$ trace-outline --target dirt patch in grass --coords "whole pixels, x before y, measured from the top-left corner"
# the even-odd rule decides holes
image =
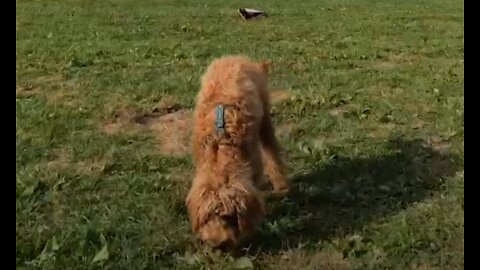
[[[410,126],[413,129],[421,129],[428,123],[426,122],[421,119],[415,118],[417,119],[412,120]]]
[[[54,150],[55,159],[52,160],[47,163],[46,166],[49,171],[60,171],[65,170],[69,167],[70,167],[72,160],[72,152],[66,149],[58,149]]]
[[[123,109],[119,111],[114,115],[114,120],[108,122],[102,126],[102,129],[105,133],[110,135],[120,133],[130,134],[134,134],[138,132],[143,130],[143,125],[136,122],[134,120],[136,113],[127,109]]]
[[[329,110],[328,113],[330,115],[334,117],[341,118],[343,117],[345,113],[347,113],[352,109],[351,106],[347,105],[343,105]]]
[[[413,63],[422,61],[424,58],[425,57],[419,54],[409,53],[398,53],[400,54],[391,55],[389,58],[390,60],[395,62],[398,63]]]
[[[275,132],[277,137],[282,140],[282,139],[285,140],[291,137],[293,131],[297,128],[297,124],[296,124],[292,122],[288,122],[279,125],[275,127]]]
[[[39,94],[39,89],[33,85],[29,84],[24,84],[26,85],[16,85],[16,97],[28,97],[33,96]]]
[[[74,162],[73,155],[71,151],[66,149],[55,149],[54,152],[55,158],[52,160],[46,163],[45,168],[50,172],[60,172],[70,170],[79,175],[92,175],[102,173],[109,162],[109,158],[105,156],[100,156],[85,160]]]
[[[366,134],[368,138],[381,139],[385,139],[391,136],[392,133],[395,129],[396,125],[389,123],[385,124],[378,125],[375,129],[374,129]]]
[[[31,25],[31,22],[30,22],[26,20],[21,20],[17,19],[16,22],[16,31],[20,30],[24,30],[22,29],[25,28]]]
[[[451,147],[451,143],[438,136],[433,136],[429,138],[428,138],[424,144],[425,147],[430,147],[434,150],[441,154],[448,154],[449,151]]]
[[[181,110],[156,117],[147,117],[145,124],[149,129],[153,130],[158,141],[157,145],[163,155],[176,156],[183,156],[189,153],[189,142],[190,132],[192,125],[192,120],[190,116],[190,112],[184,110]]]
[[[283,102],[288,100],[291,99],[292,95],[291,91],[290,91],[286,89],[283,89],[279,90],[270,90],[270,99],[272,104],[275,104]]]
[[[377,70],[383,71],[395,69],[397,67],[404,64],[411,64],[423,61],[424,57],[422,55],[409,53],[401,53],[397,54],[391,55],[388,58],[373,62],[373,68]]]
[[[65,76],[61,74],[55,74],[53,75],[45,76],[41,76],[35,79],[28,83],[16,85],[16,97],[21,98],[35,96],[41,96],[45,98],[48,104],[55,105],[59,105],[74,106],[76,105],[74,101],[77,92],[75,91],[79,88],[78,83],[74,80],[66,80]]]
[[[398,66],[396,65],[398,64],[389,61],[381,60],[382,61],[377,61],[373,64],[373,68],[377,70],[385,71],[386,70],[391,70]]]
[[[54,90],[47,91],[44,93],[46,97],[48,103],[52,105],[77,106],[78,103],[76,101],[78,97],[78,90],[80,87],[77,81],[73,80],[61,81],[57,86],[56,86]]]
[[[165,95],[158,101],[157,106],[157,111],[166,110],[168,111],[169,109],[171,111],[182,107],[178,104],[180,104],[180,101],[178,97],[171,95]]]
[[[377,100],[381,99],[381,100],[385,99],[386,96],[392,94],[394,90],[393,89],[387,82],[379,82],[376,84],[372,85],[368,87],[366,94],[368,94],[372,99]]]
[[[192,124],[191,112],[181,107],[181,105],[165,102],[155,109],[150,113],[136,113],[125,110],[118,113],[116,119],[112,122],[105,124],[102,128],[106,134],[112,134],[120,133],[133,134],[141,132],[153,132],[157,141],[157,147],[163,155],[178,157],[188,155],[190,147],[189,140],[191,132]]]
[[[109,159],[105,157],[95,157],[95,158],[83,161],[77,162],[75,164],[75,169],[79,174],[86,175],[93,175],[104,171],[109,162]]]

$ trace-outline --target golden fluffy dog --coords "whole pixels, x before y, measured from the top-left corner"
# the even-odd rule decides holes
[[[255,187],[263,180],[265,172],[273,187],[274,193],[285,194],[289,188],[285,173],[285,168],[279,154],[279,146],[275,137],[269,109],[268,80],[267,76],[269,63],[256,63],[247,58],[238,56],[229,56],[214,60],[208,68],[201,81],[201,89],[197,97],[197,103],[194,115],[193,140],[193,149],[196,171],[186,202],[193,230],[201,240],[216,248],[231,249],[245,236],[252,232],[261,221],[265,213],[263,194]]]

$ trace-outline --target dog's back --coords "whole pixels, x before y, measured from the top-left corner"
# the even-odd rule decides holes
[[[247,111],[260,117],[263,115],[262,106],[262,102],[268,101],[267,84],[268,83],[267,72],[268,64],[260,64],[252,62],[249,58],[238,56],[230,56],[217,59],[212,62],[203,76],[201,82],[202,86],[198,98],[197,102],[206,106],[210,109],[219,104],[235,104],[246,107]]]
[[[217,59],[209,66],[202,79],[202,87],[197,97],[197,106],[195,114],[194,143],[194,149],[197,160],[200,156],[215,155],[216,159],[231,160],[228,156],[233,155],[232,151],[236,150],[243,145],[247,145],[252,141],[257,141],[262,118],[268,105],[267,78],[267,72],[268,64],[258,64],[245,57],[235,56],[230,56]],[[225,134],[218,134],[215,125],[218,116],[215,109],[220,105],[224,106]],[[197,150],[208,148],[205,143],[209,143],[211,150],[217,153],[208,153]],[[222,145],[223,151],[218,151],[218,145]],[[248,155],[244,150],[240,155]],[[204,146],[199,148],[195,144]]]

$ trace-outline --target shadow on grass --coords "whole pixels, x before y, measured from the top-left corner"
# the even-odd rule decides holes
[[[322,240],[327,240],[334,237],[340,237],[360,228],[371,221],[393,214],[406,207],[434,195],[442,189],[443,179],[455,174],[458,168],[458,157],[439,153],[417,141],[397,141],[389,141],[387,145],[378,145],[389,150],[387,155],[368,158],[351,159],[347,158],[338,158],[309,174],[297,176],[294,180],[296,190],[290,197],[278,202],[270,202],[269,216],[264,226],[256,237],[255,245],[250,251],[259,250],[275,253],[283,249],[296,247],[300,244],[315,244]]]

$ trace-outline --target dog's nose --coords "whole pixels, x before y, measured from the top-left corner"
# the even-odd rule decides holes
[[[228,240],[218,241],[220,240],[207,240],[206,243],[212,247],[216,249],[218,249],[222,251],[226,251],[232,248],[233,244],[232,241]]]
[[[233,245],[233,243],[232,242],[227,240],[228,241],[224,241],[220,243],[220,244],[215,247],[216,248],[222,251],[223,252],[225,252],[231,249],[232,249]]]

